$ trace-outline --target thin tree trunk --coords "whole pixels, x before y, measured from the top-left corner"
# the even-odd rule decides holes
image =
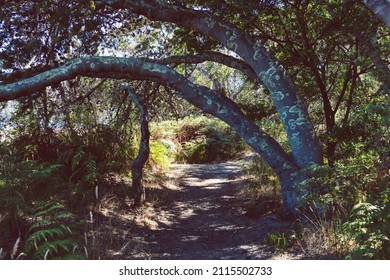
[[[381,57],[381,52],[379,48],[376,43],[376,30],[378,27],[376,23],[373,29],[372,27],[368,32],[363,32],[360,30],[355,30],[351,29],[354,35],[363,45],[365,49],[365,52],[370,58],[376,67],[378,72],[378,77],[383,83],[383,90],[388,94],[390,94],[390,71],[385,61]],[[379,0],[377,1],[373,0],[367,1],[363,0],[367,7],[371,9],[375,14],[375,9],[382,5],[382,8],[386,6],[387,12],[386,16],[389,23],[387,25],[390,30],[390,2],[383,3],[387,1]],[[336,19],[338,16],[330,4],[329,1],[325,1],[329,12],[333,19]],[[383,8],[382,13],[386,10]],[[351,0],[350,3],[354,3]]]
[[[358,70],[356,65],[355,64],[353,71],[354,74],[353,75],[351,87],[350,89],[348,98],[346,102],[346,111],[342,122],[342,126],[345,127],[347,126],[348,122],[349,115],[353,104],[353,95],[354,95],[358,80],[358,76],[357,72]]]
[[[146,106],[140,101],[138,97],[132,89],[127,89],[128,96],[132,99],[133,103],[137,106],[140,112],[141,136],[138,155],[134,161],[132,167],[132,195],[134,199],[134,207],[140,207],[145,201],[145,190],[142,181],[143,169],[145,164],[148,159],[150,150],[149,143],[150,135],[148,121],[148,112]]]

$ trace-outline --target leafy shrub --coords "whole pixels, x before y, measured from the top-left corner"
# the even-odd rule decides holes
[[[388,190],[383,195],[384,201],[379,201],[375,204],[366,202],[355,205],[351,211],[348,221],[341,225],[341,229],[354,241],[356,245],[347,256],[347,259],[390,259],[390,205],[389,201],[390,195],[390,191]],[[385,202],[384,206],[381,202]]]
[[[169,163],[170,165],[168,154],[169,156],[169,151],[165,144],[164,143],[160,141],[159,141],[154,140],[150,141],[150,152],[148,164],[149,167],[161,170],[167,170],[169,167]]]
[[[343,239],[349,239],[353,244],[347,254],[347,258],[358,259],[384,259],[389,258],[389,237],[390,231],[389,226],[390,214],[389,192],[390,174],[377,151],[369,150],[361,143],[350,144],[355,149],[348,148],[353,152],[349,158],[335,162],[334,167],[322,166],[314,167],[311,171],[311,179],[306,180],[304,183],[309,185],[314,192],[305,198],[307,202],[318,205],[330,213],[334,220],[339,220],[339,225],[336,234],[343,236]],[[318,190],[327,190],[326,194],[321,194]]]
[[[325,166],[314,166],[309,170],[310,178],[303,183],[309,185],[313,192],[314,196],[310,195],[306,197],[306,201],[313,201],[319,204],[331,205],[339,210],[344,210],[349,211],[352,207],[358,203],[363,202],[376,197],[385,189],[388,183],[390,175],[385,171],[380,159],[380,155],[374,150],[366,151],[358,148],[362,145],[358,143],[356,145],[356,153],[352,154],[349,158],[337,161],[333,167]],[[316,196],[322,193],[327,193],[324,195]]]
[[[230,127],[220,121],[207,119],[203,117],[198,119],[190,120],[187,119],[185,123],[179,126],[175,133],[175,142],[179,143],[179,145],[175,159],[179,162],[196,163],[209,163],[214,161],[227,160],[234,158],[239,152],[243,151],[244,145],[237,133],[233,131]]]

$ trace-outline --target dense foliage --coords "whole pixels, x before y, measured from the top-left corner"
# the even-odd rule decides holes
[[[167,173],[171,161],[190,163],[210,163],[238,158],[248,148],[239,137],[240,130],[216,120],[184,101],[182,92],[156,78],[107,79],[103,72],[101,79],[82,77],[54,84],[13,101],[1,104],[0,119],[0,246],[0,258],[90,258],[80,244],[80,236],[89,229],[83,222],[74,229],[69,226],[87,218],[94,211],[99,199],[99,188],[114,174],[129,178],[140,140],[139,111],[123,89],[124,81],[134,89],[148,109],[152,132],[149,159],[146,165],[147,174]],[[360,1],[294,1],[286,0],[270,1],[214,1],[192,0],[167,2],[215,15],[239,28],[255,43],[264,45],[274,56],[288,74],[310,114],[310,121],[319,139],[325,163],[300,169],[302,187],[313,191],[304,194],[302,203],[314,210],[313,219],[332,221],[332,242],[347,249],[338,256],[356,259],[388,259],[390,255],[389,124],[390,72],[389,68],[390,40],[389,29]],[[175,19],[170,22],[161,22],[130,9],[121,9],[96,1],[5,1],[0,13],[0,86],[61,66],[70,59],[92,55],[103,56],[139,57],[170,66],[192,82],[212,89],[216,96],[227,98],[276,142],[287,155],[288,162],[295,166],[294,148],[283,123],[283,110],[274,105],[270,85],[256,79],[258,75],[232,51],[232,47]],[[255,201],[267,199],[281,200],[277,174],[259,159],[247,171],[255,176],[250,188],[257,189]],[[279,247],[285,247],[283,234],[268,236]],[[231,60],[223,65],[217,63],[227,57]],[[267,194],[258,189],[271,190]]]

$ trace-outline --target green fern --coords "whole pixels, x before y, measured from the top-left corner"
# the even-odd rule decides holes
[[[72,236],[72,231],[68,225],[74,217],[72,213],[62,207],[60,204],[51,202],[43,202],[38,204],[34,207],[32,216],[35,221],[30,227],[29,231],[29,235],[25,243],[24,252],[28,258],[35,259],[78,259],[82,258],[81,254],[75,253],[73,249],[77,247],[77,243]]]
[[[73,155],[71,161],[71,165],[72,173],[69,180],[76,182],[82,182],[84,186],[90,187],[94,187],[98,179],[99,175],[96,161],[93,155],[89,154],[84,151],[85,147],[83,145],[78,148],[77,152]]]
[[[85,163],[85,175],[84,177],[86,182],[90,184],[94,184],[97,182],[98,178],[98,173],[96,161],[94,160],[92,156],[89,156],[86,162]]]
[[[148,164],[147,164],[149,168],[153,168],[162,170],[166,170],[168,169],[170,164],[169,161],[168,152],[169,154],[167,147],[163,146],[165,145],[159,141],[155,141],[153,140],[151,141],[150,142],[150,154]]]
[[[390,229],[390,206],[388,200],[384,200],[377,204],[367,203],[360,203],[354,206],[351,212],[350,219],[341,226],[342,231],[343,230],[355,241],[356,245],[347,256],[347,259],[388,259],[390,255],[390,241],[389,237]],[[383,193],[389,193],[388,190]]]
[[[82,162],[82,159],[85,157],[84,146],[80,146],[77,152],[73,155],[71,165],[73,173],[74,172],[76,171],[79,166]]]

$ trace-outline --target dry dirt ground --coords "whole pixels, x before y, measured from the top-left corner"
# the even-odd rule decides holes
[[[301,258],[300,254],[275,252],[274,247],[266,243],[266,236],[270,233],[279,233],[289,229],[292,223],[280,219],[277,215],[273,214],[252,218],[245,215],[242,198],[238,195],[243,185],[243,179],[240,166],[237,162],[227,162],[214,164],[194,164],[190,165],[178,164],[172,164],[170,178],[171,184],[160,191],[160,197],[132,215],[133,219],[124,213],[122,220],[132,220],[134,226],[129,226],[121,222],[113,227],[122,240],[121,249],[113,250],[111,256],[104,257],[127,259],[225,259],[294,259]],[[131,238],[132,242],[123,242]],[[156,191],[148,195],[156,195]]]

